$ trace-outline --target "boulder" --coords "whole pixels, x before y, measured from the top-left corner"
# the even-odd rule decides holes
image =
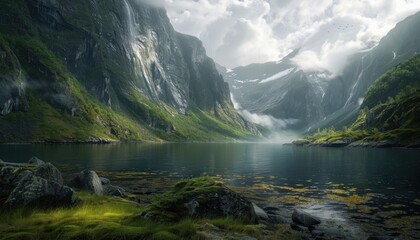
[[[182,218],[192,217],[205,218],[217,218],[230,217],[239,219],[249,223],[256,223],[258,219],[253,206],[251,202],[240,194],[234,192],[215,180],[209,177],[203,177],[177,183],[172,189],[150,204],[140,215],[144,217],[162,221],[176,221]]]
[[[266,212],[254,203],[252,203],[254,210],[257,216],[260,220],[264,220],[265,221],[269,220],[269,218]]]
[[[53,181],[49,181],[40,177],[36,176],[29,172],[22,177],[17,185],[11,193],[4,204],[7,207],[19,207],[31,205],[32,206],[46,207],[50,207],[67,206],[76,203],[78,199],[74,191],[70,188]]]
[[[106,195],[114,196],[119,197],[127,197],[127,195],[126,191],[122,187],[111,185],[105,185],[104,187],[103,185],[103,190]]]
[[[300,210],[297,210],[295,209],[292,215],[292,221],[297,224],[300,225],[307,227],[312,227],[321,223],[321,221],[317,218],[314,216],[310,215],[310,214]]]
[[[32,157],[28,162],[29,164],[38,165],[45,164],[45,162],[36,157]]]
[[[5,162],[1,159],[0,160],[0,167],[1,167],[5,166]]]
[[[78,174],[77,175],[70,183],[71,186],[77,188],[81,190],[85,190],[95,194],[102,195],[103,193],[103,187],[100,179],[96,173],[96,172],[88,170],[84,170]]]
[[[109,179],[104,177],[100,177],[101,183],[103,185],[109,185],[110,184],[110,180]]]
[[[63,178],[61,173],[55,166],[50,163],[42,163],[38,165],[38,166],[35,170],[34,174],[39,177],[43,178],[49,181],[53,181],[58,183],[62,185],[63,183]]]

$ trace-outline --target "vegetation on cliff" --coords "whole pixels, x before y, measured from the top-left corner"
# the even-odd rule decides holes
[[[402,143],[411,143],[420,140],[420,55],[417,54],[394,68],[375,81],[368,90],[366,94],[358,116],[356,120],[351,126],[340,130],[330,129],[319,130],[313,135],[306,138],[317,143],[338,141],[346,138],[358,141],[376,141],[391,140],[398,141]]]

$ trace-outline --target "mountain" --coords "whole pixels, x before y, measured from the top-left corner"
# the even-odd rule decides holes
[[[329,130],[320,131],[309,137],[310,140],[321,143],[338,141],[346,139],[369,141],[371,140],[375,141],[392,140],[401,143],[409,144],[419,142],[420,138],[420,53],[401,63],[376,80],[368,89],[357,118],[350,127],[339,131]]]
[[[331,80],[328,85],[322,105],[327,119],[319,125],[313,126],[313,130],[319,127],[333,126],[337,128],[342,127],[352,122],[357,115],[360,105],[363,101],[365,93],[373,82],[387,71],[419,52],[420,52],[420,33],[416,30],[420,23],[420,12],[407,18],[398,24],[381,40],[377,46],[370,50],[356,54],[350,58],[349,62],[341,75]]]
[[[306,132],[312,132],[319,128],[332,127],[339,128],[351,124],[356,118],[365,94],[368,88],[376,79],[387,71],[416,53],[420,51],[420,34],[417,30],[420,23],[420,12],[407,18],[395,26],[374,48],[362,51],[349,57],[347,64],[340,74],[332,78],[328,72],[304,71],[291,60],[299,52],[299,48],[280,61],[261,64],[254,64],[229,70],[218,69],[230,85],[233,97],[241,107],[253,113],[272,116],[278,119],[286,119],[288,124],[280,127],[296,129]]]
[[[178,33],[173,28],[164,10],[131,0],[114,1],[20,0],[12,1],[0,0],[0,133],[0,142],[20,141],[104,141],[127,140],[200,140],[230,139],[254,136],[259,134],[254,125],[247,122],[233,109],[228,86],[217,71],[213,60],[208,57],[201,42],[196,38]]]
[[[327,82],[325,73],[317,72],[304,72],[290,60],[299,52],[296,50],[278,62],[271,62],[260,64],[255,64],[224,71],[219,67],[226,80],[230,85],[234,100],[244,109],[253,113],[272,116],[280,122],[274,128],[302,128],[314,121],[320,120],[323,116],[321,104]]]

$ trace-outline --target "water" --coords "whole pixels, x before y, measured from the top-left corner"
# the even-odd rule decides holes
[[[324,228],[332,229],[336,228],[338,232],[345,232],[357,239],[373,233],[399,234],[405,239],[417,239],[420,235],[420,230],[415,227],[420,224],[420,150],[392,149],[298,147],[264,143],[184,143],[150,144],[134,144],[82,145],[0,145],[0,159],[12,162],[26,162],[32,156],[51,162],[67,173],[73,173],[85,169],[93,169],[100,172],[120,173],[125,172],[146,172],[160,177],[187,178],[205,175],[218,176],[226,180],[232,187],[246,195],[258,199],[263,204],[275,204],[291,209],[297,207],[305,209],[324,219],[333,219],[332,223]]]

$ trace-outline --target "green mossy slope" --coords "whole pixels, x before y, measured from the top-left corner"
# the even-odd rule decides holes
[[[0,76],[13,76],[13,81],[0,78],[0,85],[4,89],[21,88],[19,96],[0,93],[2,104],[10,99],[14,110],[10,113],[0,115],[0,143],[13,142],[102,142],[125,141],[222,141],[255,137],[256,132],[251,132],[243,123],[236,120],[238,116],[230,103],[226,103],[221,110],[204,110],[192,103],[184,116],[164,102],[153,102],[144,97],[136,87],[130,87],[134,80],[122,57],[113,59],[107,38],[101,31],[110,32],[121,19],[115,18],[121,15],[120,10],[111,11],[115,3],[100,2],[96,9],[91,9],[93,5],[84,1],[60,2],[67,15],[57,17],[51,9],[43,9],[41,3],[33,7],[34,2],[22,0],[10,1],[0,0],[0,47],[12,60],[0,61]],[[85,44],[92,44],[95,57],[91,66],[76,67],[66,58],[64,53],[74,51]],[[96,88],[102,88],[105,73],[113,78],[112,86],[107,87],[109,96],[113,101],[112,105],[105,101]],[[96,19],[89,10],[95,10],[104,19]],[[19,109],[17,103],[25,103]],[[80,10],[71,11],[73,7]],[[98,30],[98,25],[104,28]]]
[[[417,54],[394,68],[375,81],[370,87],[367,92],[359,114],[357,120],[349,127],[341,130],[327,129],[319,131],[306,139],[316,142],[332,142],[346,138],[351,138],[355,140],[371,141],[394,140],[403,143],[412,143],[420,140],[420,55]]]

